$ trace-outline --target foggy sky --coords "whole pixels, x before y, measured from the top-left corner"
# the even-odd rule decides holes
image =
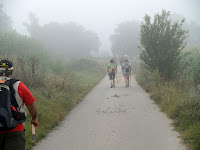
[[[13,22],[13,27],[19,32],[26,35],[26,29],[21,23],[28,20],[28,14],[31,12],[35,13],[39,19],[41,25],[48,23],[52,21],[56,21],[60,23],[67,23],[72,21],[82,25],[87,29],[97,32],[99,36],[102,43],[102,49],[109,49],[109,37],[113,32],[114,28],[116,28],[119,23],[123,21],[137,20],[141,21],[146,13],[153,16],[157,12],[161,13],[162,9],[183,15],[186,19],[186,21],[194,20],[200,24],[200,17],[199,13],[200,1],[198,0],[1,0],[4,6],[4,11],[12,18]]]

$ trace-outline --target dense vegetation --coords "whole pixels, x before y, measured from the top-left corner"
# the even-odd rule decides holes
[[[192,145],[193,149],[197,150],[200,149],[200,120],[200,102],[199,75],[194,75],[200,71],[199,63],[200,57],[200,47],[198,50],[192,51],[186,55],[187,59],[184,59],[181,65],[183,65],[183,68],[180,68],[178,78],[168,81],[167,81],[161,77],[158,69],[153,72],[149,72],[142,66],[134,68],[136,73],[136,79],[141,86],[148,92],[150,92],[151,98],[160,106],[161,110],[167,113],[170,118],[174,120],[174,125],[179,132],[182,133],[182,137],[184,140],[184,142]],[[187,68],[186,65],[184,65],[187,64]]]
[[[161,31],[157,32],[154,30],[148,30],[148,34],[145,34],[148,38],[144,37],[141,37],[141,39],[146,39],[141,41],[141,43],[145,49],[141,53],[141,60],[135,61],[134,66],[134,70],[136,74],[136,79],[141,86],[148,92],[150,92],[152,99],[160,106],[161,110],[168,114],[169,117],[174,120],[173,126],[175,126],[176,130],[180,132],[185,143],[186,143],[192,148],[190,149],[199,150],[200,148],[200,81],[200,46],[196,46],[196,48],[182,50],[186,32],[181,28],[180,24],[176,23],[174,28],[169,27],[163,29],[161,26],[169,25],[171,21],[166,19],[161,23],[159,23],[159,16],[161,17],[160,20],[162,20],[163,15],[167,15],[166,12],[162,12],[162,15],[156,14],[154,19],[156,19],[157,23],[154,21],[154,25],[149,23],[149,27],[154,28],[155,24],[160,26]],[[142,24],[141,29],[141,36],[145,35],[144,34],[143,31],[148,29],[148,26]],[[167,76],[163,74],[163,67],[167,72]],[[154,36],[149,36],[157,33],[159,38],[157,38]],[[148,49],[150,55],[144,55]],[[165,38],[166,35],[169,38],[172,35],[174,36],[169,39]],[[163,31],[167,32],[161,35],[163,36],[158,35],[163,32]],[[148,23],[148,17],[146,16],[146,23]],[[174,38],[177,38],[177,40],[170,41]],[[170,29],[174,29],[172,34]],[[146,45],[142,43],[146,41]],[[151,66],[151,69],[147,68]],[[168,70],[173,70],[172,72]],[[169,45],[173,43],[173,45]]]

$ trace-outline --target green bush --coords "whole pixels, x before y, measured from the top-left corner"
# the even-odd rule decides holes
[[[183,48],[185,47],[185,39],[186,39],[188,35],[188,31],[184,30],[182,26],[185,20],[183,19],[179,22],[180,21],[173,22],[170,18],[170,12],[163,9],[161,14],[157,13],[155,14],[153,20],[150,16],[146,14],[143,21],[141,25],[140,36],[140,50],[141,48],[140,58],[144,64],[147,69],[152,72],[155,70],[159,70],[161,76],[167,79],[173,79],[176,72],[177,68],[179,68],[179,57]]]
[[[189,83],[190,84],[194,86],[196,86],[200,84],[200,48],[195,48],[188,52],[184,53],[183,60],[182,58],[181,65],[181,74],[180,72],[181,78],[185,78]]]
[[[191,125],[189,129],[185,131],[185,136],[184,141],[187,143],[192,144],[193,149],[199,150],[200,148],[200,123],[198,123],[196,124],[192,126]]]
[[[191,126],[198,122],[200,122],[200,100],[198,99],[199,100],[195,99],[197,100],[184,101],[180,107],[179,114],[175,121],[175,125],[180,129],[178,130],[185,130],[189,128]]]

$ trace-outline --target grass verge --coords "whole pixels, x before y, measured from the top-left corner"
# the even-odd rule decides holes
[[[174,125],[176,131],[178,131],[181,135],[182,140],[183,139],[184,143],[186,143],[190,149],[195,150],[200,150],[200,100],[199,93],[195,92],[195,94],[182,85],[177,81],[163,81],[159,76],[158,72],[155,71],[154,73],[146,75],[148,73],[141,70],[139,70],[136,74],[136,79],[137,81],[145,90],[146,91],[150,93],[150,97],[158,104],[161,110],[167,114],[169,118],[173,119],[173,127]]]
[[[38,113],[38,119],[40,124],[38,128],[36,128],[36,143],[45,137],[58,123],[64,119],[64,118],[75,105],[80,102],[93,87],[104,77],[105,73],[105,69],[102,64],[100,64],[93,60],[85,59],[80,59],[74,61],[69,64],[69,68],[72,73],[69,78],[65,79],[66,84],[61,88],[56,85],[56,80],[49,81],[48,86],[44,88],[31,89],[32,92],[36,100],[36,105]],[[27,138],[26,150],[30,150],[32,148],[31,139],[31,135],[30,114],[28,114],[25,127],[26,131],[26,140]]]

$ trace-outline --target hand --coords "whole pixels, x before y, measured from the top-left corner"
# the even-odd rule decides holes
[[[39,126],[39,123],[37,119],[35,120],[31,120],[31,124],[34,124],[36,128],[37,127]]]

